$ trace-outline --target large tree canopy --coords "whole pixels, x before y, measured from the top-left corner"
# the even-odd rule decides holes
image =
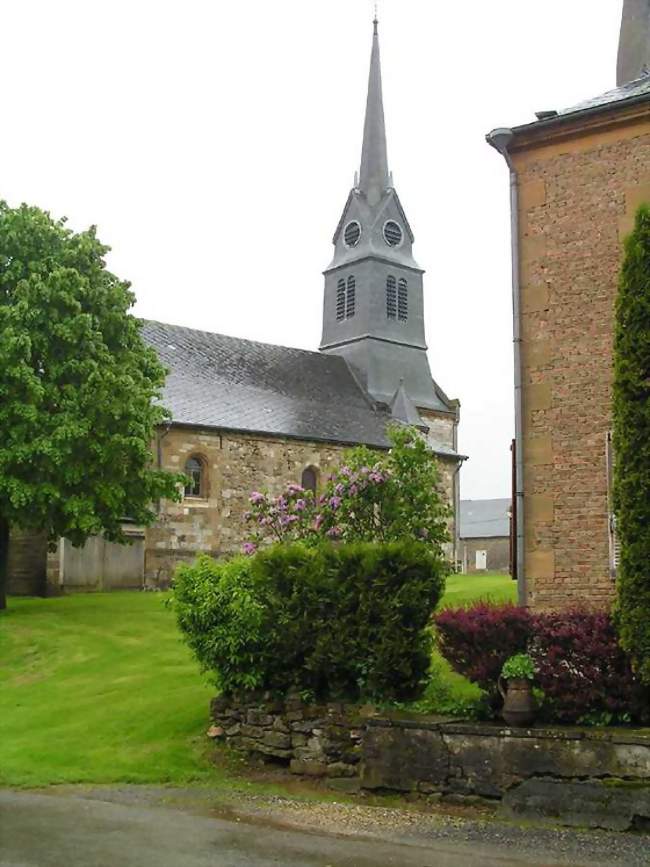
[[[52,540],[62,535],[81,545],[90,535],[102,533],[110,540],[122,541],[122,519],[126,516],[146,524],[153,519],[152,503],[162,497],[176,497],[178,478],[153,466],[151,447],[156,426],[167,417],[158,400],[165,373],[154,351],[143,344],[138,320],[129,313],[135,299],[127,284],[106,270],[104,257],[109,248],[100,243],[93,228],[77,234],[39,209],[24,205],[13,209],[0,200],[0,549],[0,586],[5,572],[8,525],[44,530]]]
[[[617,579],[617,618],[623,647],[632,655],[643,680],[650,685],[650,207],[642,206],[637,213],[634,230],[627,239],[616,308],[614,389],[615,513],[620,544],[620,562]]]

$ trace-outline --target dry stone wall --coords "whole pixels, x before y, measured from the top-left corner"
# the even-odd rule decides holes
[[[513,729],[495,725],[455,722],[426,717],[407,717],[402,714],[381,715],[374,709],[333,703],[315,706],[303,703],[297,696],[278,702],[267,694],[253,693],[243,696],[215,699],[210,707],[215,733],[236,749],[285,764],[293,774],[324,778],[330,787],[348,792],[367,791],[394,791],[438,799],[489,799],[501,802],[504,813],[535,818],[552,818],[563,823],[617,829],[650,827],[650,733],[619,729],[541,728]],[[566,792],[578,791],[585,795],[579,809]]]

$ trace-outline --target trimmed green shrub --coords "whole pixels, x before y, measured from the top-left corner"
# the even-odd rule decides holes
[[[195,565],[179,567],[174,584],[174,604],[181,630],[204,669],[213,671],[223,692],[257,688],[284,695],[292,690],[316,699],[402,701],[417,698],[426,686],[432,651],[430,618],[444,590],[446,563],[422,543],[408,541],[383,544],[321,545],[312,549],[299,544],[270,546],[252,557],[221,563],[202,556]]]
[[[244,555],[227,562],[218,562],[205,555],[199,557],[192,566],[180,566],[175,574],[171,603],[175,610],[178,623],[185,640],[200,662],[203,669],[215,672],[217,686],[224,691],[254,689],[262,683],[263,646],[260,640],[265,618],[265,609],[255,590],[255,583],[251,573],[252,561]]]
[[[614,472],[614,506],[620,543],[620,562],[617,578],[617,601],[616,618],[622,645],[632,657],[636,670],[644,682],[650,684],[650,207],[644,204],[637,212],[634,230],[625,243],[625,257],[621,273],[616,309],[613,404],[615,465]]]

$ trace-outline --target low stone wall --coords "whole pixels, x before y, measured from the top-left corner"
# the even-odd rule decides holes
[[[370,708],[332,704],[317,706],[305,704],[296,698],[275,702],[252,694],[242,699],[214,699],[211,710],[216,733],[233,747],[286,764],[292,773],[325,778],[332,788],[345,791],[396,791],[438,798],[484,798],[502,801],[501,810],[511,816],[551,819],[568,824],[620,829],[650,827],[650,732],[619,729],[544,728],[514,729],[502,726],[380,714]]]
[[[364,728],[363,712],[358,708],[335,703],[321,706],[304,704],[299,698],[282,701],[270,701],[254,695],[234,701],[217,697],[211,704],[212,721],[223,731],[223,736],[231,747],[287,764],[293,774],[317,777],[326,777],[331,788],[353,792],[360,789],[361,744]]]

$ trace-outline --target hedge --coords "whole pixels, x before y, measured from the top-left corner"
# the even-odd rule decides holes
[[[240,557],[224,564],[203,556],[192,566],[180,566],[175,577],[173,600],[181,630],[204,669],[212,671],[219,688],[227,694],[242,689],[265,689],[283,695],[293,690],[315,699],[402,701],[418,698],[427,682],[433,644],[429,621],[444,590],[446,563],[422,543],[409,541],[381,544],[322,545],[312,549],[299,544],[270,546],[249,558]]]

